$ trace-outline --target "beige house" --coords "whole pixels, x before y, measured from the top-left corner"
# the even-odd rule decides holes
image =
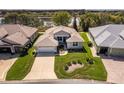
[[[13,53],[20,52],[22,49],[23,48],[28,45],[32,43],[37,36],[38,35],[37,33],[37,29],[35,28],[22,25],[16,24],[3,24],[5,25],[0,25],[0,52],[9,52]]]
[[[64,49],[82,49],[82,47],[83,43],[82,45],[83,40],[82,38],[78,33],[77,31],[72,28],[71,28],[64,26],[56,26],[54,27],[53,27],[45,31],[44,35],[43,35],[36,41],[35,46],[37,50],[38,54],[40,52],[57,52],[59,46],[63,46]]]

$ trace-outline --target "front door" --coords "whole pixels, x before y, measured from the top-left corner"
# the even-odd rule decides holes
[[[63,42],[66,42],[66,37],[63,37]]]

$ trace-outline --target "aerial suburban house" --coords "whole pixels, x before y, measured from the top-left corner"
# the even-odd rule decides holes
[[[65,50],[66,49],[82,49],[82,44],[83,40],[77,31],[72,28],[64,26],[56,26],[54,27],[53,27],[45,31],[44,35],[43,35],[40,37],[39,38],[36,42],[35,45],[36,48],[38,53],[43,52],[57,52],[59,46],[63,46]]]
[[[3,24],[5,25],[0,25],[0,52],[7,52],[14,53],[21,52],[22,49],[33,42],[37,36],[38,35],[37,33],[37,29],[35,28],[22,25],[16,24]]]
[[[108,24],[110,25],[106,25],[97,27],[90,28],[89,31],[91,37],[95,44],[97,52],[97,53],[113,56],[124,56],[124,25],[118,24]]]

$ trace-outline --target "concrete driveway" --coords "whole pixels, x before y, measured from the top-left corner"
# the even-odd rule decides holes
[[[124,83],[124,58],[115,57],[117,58],[113,57],[102,57],[102,59],[108,73],[107,81],[113,83]]]
[[[24,79],[24,80],[39,79],[57,79],[57,77],[54,71],[54,63],[55,55],[53,54],[41,53],[43,54],[38,54],[35,59],[33,66],[30,72]]]
[[[0,54],[0,81],[4,81],[6,77],[6,75],[11,66],[13,65],[17,58],[17,55],[5,54]]]

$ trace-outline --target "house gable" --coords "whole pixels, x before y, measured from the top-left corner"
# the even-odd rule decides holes
[[[61,30],[59,31],[54,33],[54,36],[68,36],[69,38],[70,34],[68,32]]]

